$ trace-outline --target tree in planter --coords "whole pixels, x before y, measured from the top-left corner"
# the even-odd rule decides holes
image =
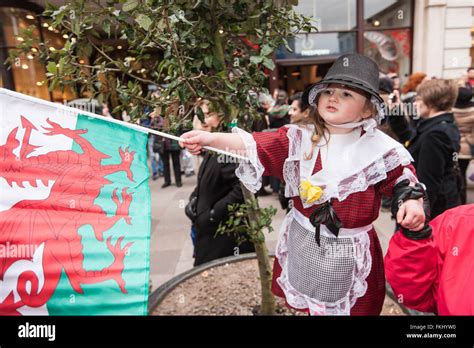
[[[78,86],[101,101],[111,102],[114,114],[125,109],[133,121],[141,117],[145,106],[161,108],[170,126],[170,132],[189,126],[196,110],[199,117],[203,116],[198,105],[202,99],[210,100],[210,110],[225,114],[224,124],[235,119],[241,128],[248,129],[258,116],[256,95],[261,92],[268,92],[265,87],[267,80],[266,69],[273,69],[272,53],[282,45],[288,46],[287,40],[298,32],[314,30],[309,18],[298,15],[291,9],[298,1],[286,0],[201,0],[194,1],[178,0],[114,0],[101,1],[69,0],[60,8],[50,7],[43,15],[51,21],[52,26],[68,36],[63,48],[52,51],[46,45],[36,44],[28,37],[13,54],[12,61],[25,54],[36,54],[30,50],[35,44],[42,60],[46,61],[50,88],[69,86]],[[271,211],[260,209],[254,195],[242,186],[246,204],[239,211],[245,211],[250,232],[249,239],[254,242],[258,260],[262,290],[262,314],[274,314],[274,301],[270,291],[271,279],[271,270],[262,231],[264,227],[271,228]],[[165,85],[158,96],[147,92],[147,85]],[[232,224],[227,226],[230,232],[236,232]],[[124,46],[119,52],[112,44]]]

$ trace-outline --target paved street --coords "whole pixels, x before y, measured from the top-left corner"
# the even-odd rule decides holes
[[[183,176],[183,185],[180,189],[173,185],[162,190],[163,177],[155,181],[150,181],[152,196],[152,225],[151,248],[151,267],[150,274],[153,290],[174,276],[183,272],[193,267],[192,246],[190,235],[190,222],[184,213],[184,208],[192,191],[196,185],[197,175],[187,178]],[[275,230],[270,234],[266,234],[266,242],[270,251],[275,250],[279,227],[284,217],[284,212],[280,207],[277,196],[273,195],[259,198],[261,206],[266,207],[272,205],[279,210],[273,220],[273,226]],[[385,254],[395,224],[390,218],[390,214],[382,211],[375,225]],[[474,204],[474,186],[471,186],[468,196],[468,201]]]

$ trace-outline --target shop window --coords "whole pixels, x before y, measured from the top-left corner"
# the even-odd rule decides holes
[[[411,70],[411,29],[396,29],[398,30],[375,31],[364,31],[364,54],[372,58],[378,63],[380,70],[386,73],[391,72],[397,72],[402,78],[408,76]]]
[[[412,10],[412,0],[364,0],[364,21],[366,30],[381,28],[390,28],[407,27],[411,26]]]
[[[289,52],[285,47],[279,49],[276,54],[276,59],[289,59],[314,57],[337,56],[346,53],[352,53],[356,51],[356,32],[337,32],[335,33],[321,33],[299,34],[295,38],[290,40],[289,45],[292,48],[293,52]]]
[[[295,8],[295,12],[308,16],[313,17],[313,24],[318,28],[320,32],[329,31],[342,31],[351,30],[356,27],[356,0],[300,0]]]
[[[63,92],[60,88],[55,89],[50,95],[48,88],[45,67],[39,60],[37,48],[33,48],[28,54],[21,54],[13,64],[10,71],[3,63],[0,67],[0,87],[11,88],[20,93],[47,100],[51,100],[51,95],[54,102],[61,102],[74,98],[74,94],[70,88],[66,88]],[[4,7],[0,7],[0,56],[3,61],[7,58],[10,50],[14,50],[25,38],[22,36],[22,32],[33,24],[35,27],[32,35],[38,39],[41,37],[35,13],[22,8]],[[58,49],[63,47],[65,40],[59,31],[54,29],[47,23],[43,23],[42,32],[45,43],[52,49]],[[10,79],[7,85],[7,79]]]

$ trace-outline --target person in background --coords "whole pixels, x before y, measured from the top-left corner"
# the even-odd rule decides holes
[[[388,282],[403,305],[409,308],[424,312],[432,312],[438,315],[474,315],[474,273],[473,269],[474,261],[474,204],[460,206],[446,211],[430,222],[432,233],[422,236],[416,233],[406,235],[397,231],[391,239],[385,259],[385,271]]]
[[[268,112],[273,104],[273,100],[271,96],[267,94],[261,93],[258,97],[258,106],[257,111],[259,115],[259,119],[255,119],[252,125],[252,131],[263,131],[269,128],[269,121]]]
[[[400,89],[400,79],[397,73],[393,72],[392,73],[388,73],[387,76],[390,80],[391,79],[393,86],[393,90],[395,91],[399,91]]]
[[[309,118],[312,114],[314,112],[314,108],[308,104],[304,104],[302,99],[303,93],[299,92],[295,94],[290,98],[290,107],[288,113],[290,117],[290,124],[306,124],[310,123]]]
[[[472,89],[473,87],[474,89],[474,67],[471,67],[467,69],[467,74],[468,82]]]
[[[102,116],[110,117],[111,119],[112,115],[111,114],[107,103],[104,103],[102,107]]]
[[[405,84],[401,89],[402,94],[401,97],[402,102],[406,102],[405,103],[413,101],[416,95],[416,90],[419,85],[427,78],[427,74],[420,72],[415,72],[409,76],[408,80]]]
[[[160,147],[159,146],[159,136],[150,134],[150,140],[152,145],[149,149],[151,165],[152,169],[152,179],[157,180],[159,176],[164,176],[164,164],[159,154]],[[149,127],[154,130],[161,130],[163,127],[164,121],[161,115],[161,108],[157,107],[155,110],[150,113],[150,122]]]
[[[170,159],[172,160],[174,176],[175,176],[175,182],[177,187],[182,187],[181,172],[180,157],[181,149],[177,141],[162,137],[156,137],[156,147],[163,162],[164,182],[161,187],[164,188],[171,186],[171,176]],[[166,120],[164,120],[163,125],[165,130],[167,129]],[[172,112],[172,108],[170,108],[170,112]]]
[[[279,90],[275,101],[275,105],[271,107],[268,111],[269,121],[269,128],[273,129],[277,129],[285,125],[290,123],[290,121],[288,113],[289,109],[288,100],[288,95],[284,90]]]
[[[379,78],[379,93],[383,100],[385,105],[388,112],[385,119],[382,120],[380,126],[376,127],[394,139],[398,141],[398,138],[394,132],[391,128],[389,119],[393,117],[404,117],[403,115],[399,116],[394,112],[394,101],[396,101],[399,96],[398,91],[394,89],[394,79],[382,74]],[[392,204],[392,198],[388,196],[382,196],[381,207],[383,211],[390,211]]]
[[[215,235],[219,225],[228,219],[228,205],[237,204],[245,203],[239,179],[235,176],[236,164],[231,161],[224,160],[219,156],[206,151],[203,160],[199,169],[197,185],[190,197],[189,202],[185,209],[185,213],[192,222],[194,233],[194,267],[199,265],[220,258],[254,251],[253,243],[247,242],[238,245],[235,237],[227,234]],[[203,106],[203,111],[205,115],[205,121],[201,130],[210,132],[219,128],[222,119],[216,112],[209,112],[207,108]]]
[[[461,141],[459,157],[459,164],[463,186],[461,190],[461,203],[466,204],[467,197],[466,192],[467,186],[466,173],[470,162],[473,158],[474,150],[474,101],[472,100],[473,94],[472,89],[465,86],[458,88],[458,96],[453,111],[456,123],[459,129],[461,136]]]
[[[453,81],[442,79],[428,80],[419,85],[416,91],[417,95],[414,104],[421,119],[414,128],[406,118],[394,117],[397,122],[397,127],[393,128],[400,140],[407,148],[415,160],[415,167],[418,178],[425,184],[430,203],[431,214],[434,218],[446,210],[461,204],[460,190],[461,186],[461,181],[457,159],[460,148],[460,133],[454,121],[452,110],[458,95],[458,87]]]
[[[401,89],[400,99],[404,108],[404,113],[408,118],[412,126],[415,126],[419,119],[419,115],[416,114],[415,108],[414,104],[416,96],[416,90],[419,85],[428,78],[426,74],[421,72],[416,72],[409,76],[409,79]]]
[[[399,95],[394,88],[393,80],[387,76],[383,75],[379,77],[379,93],[383,100],[387,108],[388,112],[385,119],[383,120],[378,128],[386,134],[398,141],[398,137],[395,134],[390,127],[388,120],[391,117],[397,117],[394,109],[393,108],[394,102]]]

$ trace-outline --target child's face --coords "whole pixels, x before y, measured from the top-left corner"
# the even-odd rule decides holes
[[[337,125],[354,122],[358,122],[372,115],[372,110],[367,107],[367,98],[362,94],[353,89],[337,84],[330,84],[327,89],[321,92],[318,102],[318,109],[319,113],[324,120]]]

